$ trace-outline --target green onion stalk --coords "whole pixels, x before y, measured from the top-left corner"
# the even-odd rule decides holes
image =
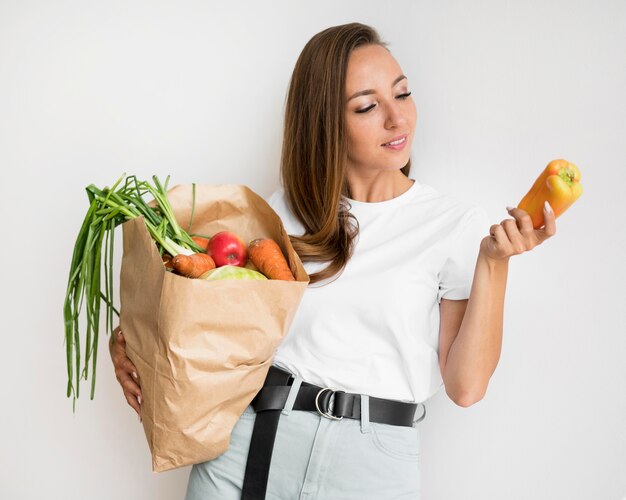
[[[152,176],[153,184],[123,174],[111,188],[100,189],[90,184],[86,189],[90,204],[76,240],[72,257],[64,306],[65,340],[68,381],[67,386],[67,397],[73,396],[73,410],[79,395],[80,379],[88,380],[91,366],[91,400],[95,393],[97,352],[100,321],[100,307],[103,302],[106,306],[106,331],[110,332],[113,327],[114,314],[119,317],[119,313],[114,306],[113,267],[113,257],[115,228],[126,221],[143,216],[148,231],[154,240],[161,255],[165,253],[175,256],[179,254],[189,255],[203,250],[193,240],[189,234],[178,225],[167,197],[168,176],[163,185],[156,176]],[[86,330],[83,361],[81,359],[81,336],[79,328],[79,318],[84,309],[86,319]],[[143,199],[148,196],[154,200],[148,203]],[[193,190],[195,196],[195,184]]]

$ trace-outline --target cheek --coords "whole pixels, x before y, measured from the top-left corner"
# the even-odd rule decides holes
[[[353,123],[348,123],[346,129],[347,137],[348,153],[348,157],[352,159],[359,156],[358,150],[359,148],[360,140],[358,132],[358,127],[355,127]]]
[[[365,152],[370,149],[375,145],[376,139],[372,125],[363,121],[355,121],[347,124],[347,131],[349,150],[352,155],[357,155],[361,152]]]
[[[411,111],[411,120],[413,127],[416,123],[417,119],[417,113],[416,106],[414,102],[412,102]]]

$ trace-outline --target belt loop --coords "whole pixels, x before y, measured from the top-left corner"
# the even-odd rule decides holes
[[[424,419],[426,415],[426,407],[423,403],[419,403],[416,409],[420,407],[420,405],[423,409],[422,414],[415,420],[413,420],[413,426],[414,426],[423,420],[425,420]]]
[[[370,432],[369,407],[369,395],[360,394],[361,420],[361,432],[364,433]]]
[[[300,376],[294,376],[294,380],[290,389],[284,408],[281,413],[284,415],[289,416],[292,410],[298,393],[303,380]]]

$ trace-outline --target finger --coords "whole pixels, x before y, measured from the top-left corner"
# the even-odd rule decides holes
[[[122,349],[125,353],[125,342],[121,331],[119,325],[112,333],[109,340],[109,351],[112,358],[119,349],[121,343]]]
[[[490,227],[490,233],[491,237],[495,240],[495,246],[497,250],[500,254],[504,256],[510,251],[510,242],[503,227],[499,224],[495,224]]]
[[[543,211],[544,217],[544,226],[536,231],[538,238],[542,241],[556,234],[556,217],[549,203],[546,200]]]
[[[122,331],[119,328],[116,334],[116,343],[120,345],[125,347],[126,343],[125,344],[125,339]]]
[[[126,356],[126,345],[122,334],[120,333],[119,333],[114,344],[112,349],[115,354],[120,355]]]
[[[529,214],[525,210],[514,207],[506,207],[509,214],[515,218],[518,223],[517,225],[521,233],[525,236],[533,234],[534,230],[532,220]]]
[[[113,359],[113,361],[116,373],[119,372],[124,374],[131,378],[138,383],[140,379],[139,374],[135,366],[129,358],[123,353],[116,353]]]
[[[112,358],[113,362],[116,372],[120,370],[126,373],[130,376],[138,383],[140,379],[138,371],[132,361],[128,358],[126,354],[125,345],[117,344],[112,350]]]
[[[526,241],[524,237],[521,233],[517,225],[519,223],[515,220],[508,219],[501,222],[501,224],[505,231],[508,239],[513,250],[516,254],[522,253],[528,250],[528,246]]]
[[[137,408],[140,408],[143,401],[143,397],[142,393],[141,388],[130,379],[131,378],[127,376],[121,378],[123,379],[119,381],[124,395],[128,402],[132,401],[136,404]],[[131,406],[136,407],[132,403]]]
[[[121,365],[123,370],[125,370],[127,374],[133,378],[138,385],[140,379],[139,374],[135,366],[132,362],[128,357],[125,357],[122,361]]]
[[[140,387],[134,381],[127,377],[121,385],[125,395],[131,395],[136,398],[140,405],[142,401],[142,392]]]
[[[141,406],[136,398],[131,394],[126,394],[125,392],[125,395],[127,402],[136,412],[140,418],[141,421]]]
[[[140,421],[142,420],[141,416],[142,394],[140,388],[129,379],[123,386],[123,392],[126,399],[128,403],[137,413]]]
[[[138,383],[140,379],[139,374],[135,366],[129,358],[123,353],[117,353],[113,358],[113,362],[116,374],[120,378],[124,378],[126,376]]]

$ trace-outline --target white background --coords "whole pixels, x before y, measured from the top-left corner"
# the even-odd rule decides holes
[[[77,499],[158,500],[183,498],[189,468],[154,475],[143,431],[114,378],[105,338],[101,338],[96,398],[89,401],[86,382],[74,416],[66,398],[62,306],[74,240],[87,207],[85,185],[109,186],[121,173],[172,175],[172,183],[243,183],[267,197],[277,185],[285,91],[296,57],[309,38],[326,27],[353,21],[371,24],[379,30],[408,76],[418,111],[412,178],[484,205],[495,224],[506,218],[505,205],[516,205],[549,160],[564,157],[580,166],[585,193],[557,222],[558,234],[543,245],[511,260],[506,300],[503,354],[485,399],[468,410],[457,407],[441,392],[429,402],[423,432],[424,499],[515,500],[618,500],[626,496],[626,363],[624,177],[626,150],[626,3],[622,1],[343,1],[290,2],[128,1],[5,1],[0,1],[0,160],[2,332],[0,438],[0,496],[4,499]]]

